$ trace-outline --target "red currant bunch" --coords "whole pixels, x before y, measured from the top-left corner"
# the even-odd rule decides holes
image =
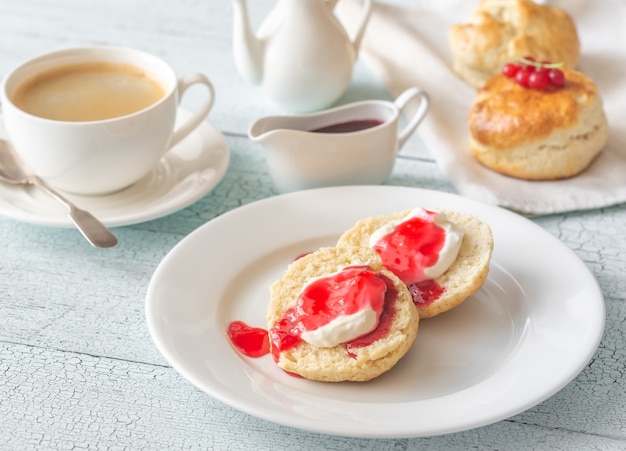
[[[534,89],[543,90],[550,87],[555,88],[561,88],[565,83],[565,76],[561,68],[564,63],[552,63],[548,61],[537,62],[534,58],[527,56],[518,60],[514,63],[508,63],[503,66],[502,73],[507,77],[515,79],[518,84],[524,87]]]

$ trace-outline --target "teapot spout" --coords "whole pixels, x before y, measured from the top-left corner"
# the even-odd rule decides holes
[[[352,40],[352,44],[356,55],[359,53],[361,43],[366,27],[371,15],[373,5],[372,0],[365,0],[363,4],[362,9],[361,15],[359,21],[357,25],[355,34]]]
[[[251,26],[248,9],[247,0],[233,0],[233,8],[234,18],[233,29],[233,54],[236,67],[242,77],[253,84],[260,84],[263,74],[263,59],[264,47],[263,43],[255,34]]]

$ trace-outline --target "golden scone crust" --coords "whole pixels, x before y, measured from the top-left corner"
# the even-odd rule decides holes
[[[574,22],[564,10],[547,5],[538,4],[530,0],[482,0],[477,8],[467,22],[453,25],[449,30],[449,41],[453,58],[453,69],[463,79],[474,87],[480,87],[492,76],[499,72],[504,64],[525,56],[532,56],[538,61],[562,62],[571,69],[575,67],[580,55],[580,43]]]
[[[608,128],[601,97],[595,84],[590,78],[577,71],[563,68],[567,84],[561,88],[542,90],[524,88],[515,81],[500,74],[493,77],[478,91],[468,116],[470,136],[470,150],[480,163],[500,173],[519,178],[534,180],[549,180],[571,177],[583,171],[606,145]]]
[[[347,349],[344,344],[328,348],[317,347],[303,341],[294,348],[281,352],[277,364],[286,371],[300,375],[307,379],[330,382],[349,381],[368,381],[391,369],[407,352],[415,340],[418,330],[419,318],[411,296],[406,287],[395,275],[383,268],[378,255],[369,248],[322,248],[291,263],[281,279],[273,283],[270,289],[271,297],[267,312],[268,331],[281,319],[285,311],[295,305],[299,294],[303,288],[312,278],[332,274],[349,265],[368,265],[392,280],[397,291],[394,316],[388,334],[367,346]]]
[[[461,304],[482,286],[488,275],[493,246],[493,238],[491,230],[488,224],[471,215],[447,210],[440,210],[445,213],[449,221],[455,224],[464,231],[463,241],[456,260],[447,271],[435,280],[438,285],[444,288],[443,294],[435,301],[426,305],[416,305],[420,319],[433,317],[449,310]],[[409,214],[411,210],[405,210],[391,214],[362,219],[340,237],[337,244],[338,247],[369,246],[370,237],[376,230],[389,222],[404,218]]]

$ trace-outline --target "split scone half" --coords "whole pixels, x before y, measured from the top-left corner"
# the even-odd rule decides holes
[[[267,321],[272,357],[281,369],[311,380],[332,382],[347,381],[368,381],[391,369],[407,352],[417,336],[419,319],[415,306],[406,286],[392,273],[384,268],[378,255],[368,247],[345,247],[341,248],[323,248],[299,258],[290,264],[281,278],[272,284],[270,290],[271,296],[267,311]]]
[[[488,224],[469,214],[450,211],[438,211],[416,208],[379,216],[362,219],[340,237],[336,247],[352,247],[356,246],[377,248],[381,254],[385,252],[376,242],[381,236],[386,235],[389,243],[398,247],[403,254],[399,258],[393,257],[389,259],[383,258],[383,263],[390,261],[388,268],[396,272],[409,289],[421,319],[434,317],[459,305],[478,290],[487,278],[493,247],[493,236]],[[425,239],[420,243],[406,239],[399,232],[404,225],[406,230],[410,220],[416,221],[415,217],[421,217],[441,224],[439,238]],[[437,263],[446,263],[429,276],[425,273],[417,280],[414,274],[415,270],[402,272],[393,262],[394,258],[405,260],[416,266],[434,260],[433,269]],[[441,255],[439,259],[432,255],[435,241],[442,239],[441,230],[445,231],[448,249],[445,256]],[[425,229],[423,225],[413,228],[419,232]],[[435,234],[436,229],[424,233]]]

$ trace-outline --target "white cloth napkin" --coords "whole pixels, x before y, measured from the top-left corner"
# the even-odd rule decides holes
[[[573,178],[559,181],[525,181],[501,175],[482,166],[473,158],[468,147],[467,115],[475,95],[475,90],[455,76],[451,69],[451,55],[448,42],[448,29],[451,24],[466,21],[478,2],[464,0],[409,1],[401,4],[375,3],[363,39],[359,56],[395,97],[410,86],[419,86],[431,96],[431,109],[418,131],[420,137],[460,194],[481,201],[502,206],[528,215],[537,215],[596,208],[626,202],[626,48],[624,44],[626,24],[626,3],[616,0],[593,1],[589,0],[565,0],[548,2],[566,10],[571,14],[578,28],[582,51],[579,69],[589,75],[597,84],[602,95],[610,129],[608,145],[588,170]],[[348,30],[358,20],[362,0],[341,0],[335,10]]]

